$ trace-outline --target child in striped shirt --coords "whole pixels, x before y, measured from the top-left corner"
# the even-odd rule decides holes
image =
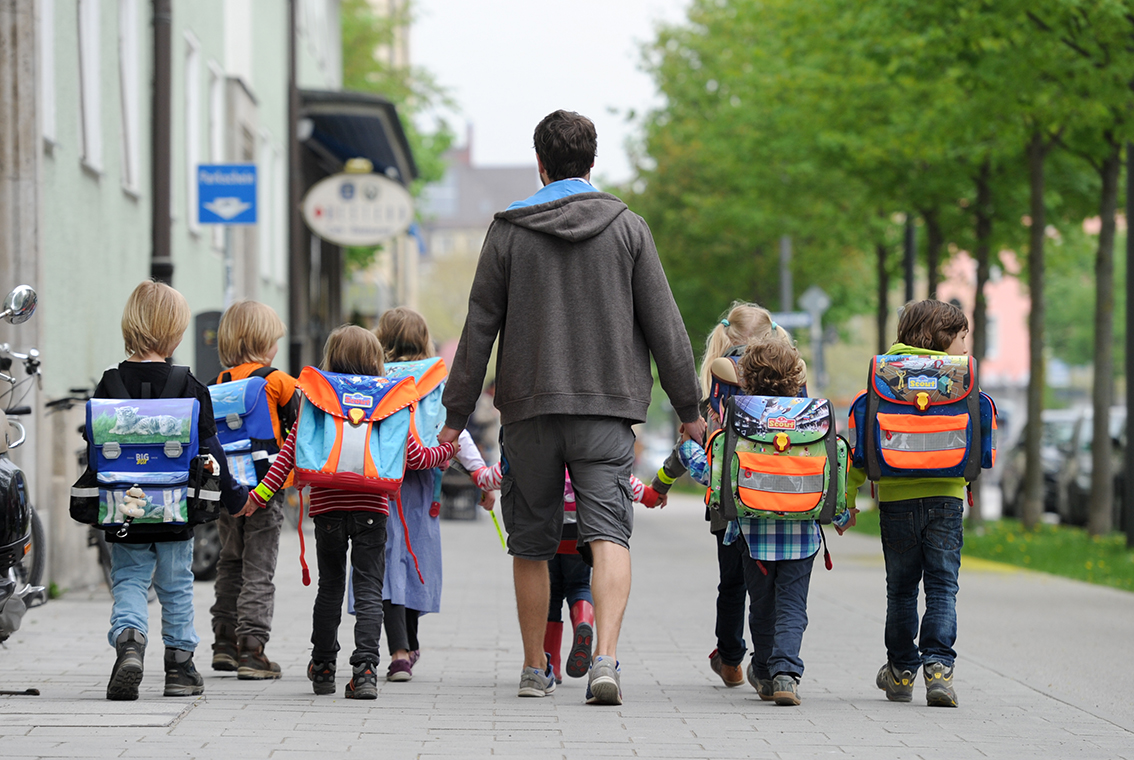
[[[379,646],[383,620],[383,586],[389,505],[386,495],[354,492],[311,486],[309,512],[314,521],[319,582],[313,613],[312,654],[307,673],[316,694],[333,694],[338,644],[337,634],[346,584],[346,562],[349,543],[355,595],[355,649],[350,659],[354,675],[344,691],[347,699],[376,699]],[[360,327],[345,324],[332,332],[326,341],[322,369],[331,373],[384,377],[383,349],[376,335]],[[275,491],[281,488],[294,466],[296,435],[289,435],[272,466],[249,498],[241,515],[245,517],[266,506]],[[407,450],[407,469],[435,468],[453,457],[457,447],[449,443],[424,449],[410,435]]]

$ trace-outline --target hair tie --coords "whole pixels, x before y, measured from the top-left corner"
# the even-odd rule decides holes
[[[778,324],[774,321],[771,322],[771,327],[774,332],[778,327]]]
[[[720,324],[726,327],[730,326],[730,322],[727,318],[720,320]]]

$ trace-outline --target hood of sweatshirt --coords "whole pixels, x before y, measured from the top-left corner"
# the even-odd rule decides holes
[[[570,242],[580,242],[597,236],[624,212],[628,210],[626,205],[615,196],[595,190],[590,184],[581,180],[565,180],[549,184],[528,199],[513,204],[507,210],[496,214],[496,218],[527,229],[555,236]]]
[[[895,342],[886,353],[889,355],[921,355],[944,356],[946,352],[912,346],[899,342]]]

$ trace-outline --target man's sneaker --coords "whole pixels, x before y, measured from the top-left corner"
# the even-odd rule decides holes
[[[239,656],[238,679],[245,680],[259,680],[276,679],[281,677],[281,670],[279,665],[268,658],[264,652],[264,643],[255,636],[245,636],[240,639]]]
[[[412,662],[408,659],[394,659],[389,665],[386,680],[392,682],[406,682],[412,680]]]
[[[213,654],[211,666],[214,671],[237,671],[239,666],[239,650],[234,627],[227,623],[217,623],[214,628],[215,640],[212,648]]]
[[[127,628],[118,635],[115,644],[117,656],[107,688],[107,700],[136,700],[138,696],[138,687],[143,677],[143,666],[146,636],[137,629]]]
[[[202,694],[204,690],[202,676],[195,668],[193,660],[193,652],[166,647],[164,660],[165,676],[164,696],[194,696]]]
[[[377,698],[377,680],[375,663],[363,662],[353,667],[353,676],[345,689],[345,699],[359,699],[372,700]]]
[[[743,668],[739,665],[728,665],[724,663],[717,648],[709,656],[711,669],[720,677],[726,686],[731,687],[741,686],[745,681],[745,674]]]
[[[772,695],[776,704],[782,706],[796,706],[800,704],[800,698],[798,694],[798,686],[799,680],[793,675],[782,673],[775,676],[772,680]]]
[[[876,677],[876,684],[878,688],[885,691],[888,700],[898,702],[911,702],[913,693],[914,672],[907,670],[899,672],[895,671],[891,664],[888,662],[881,667]]]
[[[757,692],[761,700],[766,701],[774,701],[773,679],[759,679],[756,674],[753,662],[750,662],[746,671],[747,679],[750,684]]]
[[[553,669],[550,663],[550,656],[548,656],[548,664],[546,670],[542,671],[534,667],[525,667],[522,672],[518,692],[518,697],[543,697],[555,692],[556,682]]]
[[[313,690],[316,695],[331,695],[335,693],[335,678],[336,666],[334,662],[318,662],[311,660],[308,665],[307,674],[313,685]]]
[[[956,693],[953,687],[953,676],[954,668],[938,662],[933,662],[923,665],[923,673],[927,690],[927,702],[928,706],[947,707],[957,707],[958,703]]]
[[[622,698],[620,683],[620,666],[612,657],[600,656],[595,657],[591,666],[585,700],[587,704],[614,705],[622,705]]]

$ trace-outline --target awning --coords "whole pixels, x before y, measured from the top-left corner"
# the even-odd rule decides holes
[[[419,175],[412,153],[394,105],[384,98],[366,93],[300,90],[300,121],[299,136],[302,143],[314,153],[327,175],[340,171],[348,159],[359,157],[370,159],[376,172],[383,173],[407,186]]]

